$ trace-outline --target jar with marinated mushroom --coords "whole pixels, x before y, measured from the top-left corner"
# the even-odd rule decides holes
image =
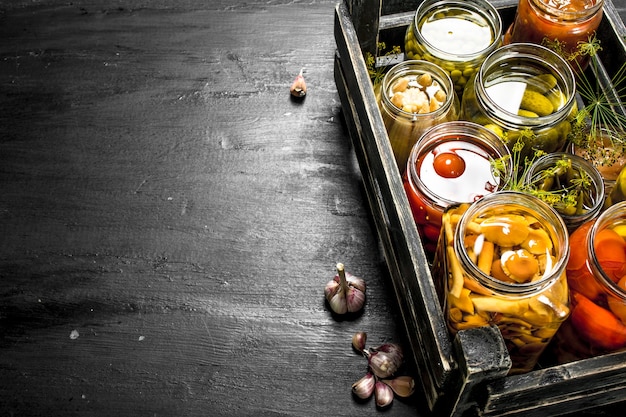
[[[512,191],[503,191],[488,195],[474,203],[451,206],[443,216],[442,233],[433,267],[433,276],[447,280],[442,286],[447,323],[452,334],[464,329],[493,325],[498,327],[505,341],[512,363],[509,374],[518,374],[530,371],[535,367],[539,358],[564,320],[569,316],[569,296],[565,269],[569,256],[569,244],[566,226],[555,210],[534,196]]]
[[[448,75],[438,66],[427,61],[411,60],[397,64],[389,70],[383,79],[381,87],[379,106],[384,123],[398,168],[401,174],[405,171],[410,151],[421,135],[429,128],[437,124],[458,119],[460,110],[460,104],[456,95],[453,90],[452,83]]]

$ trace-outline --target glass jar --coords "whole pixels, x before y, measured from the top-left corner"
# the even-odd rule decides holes
[[[605,204],[605,208],[607,208],[618,203],[622,201],[626,201],[626,165],[621,170],[618,176],[614,182],[611,189],[610,193],[607,197]]]
[[[463,121],[453,121],[440,124],[428,130],[414,146],[411,152],[403,180],[405,191],[426,252],[429,256],[434,254],[441,227],[441,218],[446,207],[456,203],[472,202],[486,195],[501,189],[511,179],[512,167],[509,150],[493,132],[477,124]],[[499,159],[505,163],[504,178],[493,170],[492,163],[494,159]]]
[[[616,351],[626,349],[626,202],[621,202],[610,207],[597,218],[582,225],[570,236],[571,254],[567,267],[567,274],[572,300],[572,313],[555,340],[555,348],[559,362],[568,362]]]
[[[591,163],[580,157],[564,152],[556,152],[539,157],[529,168],[523,181],[538,197],[552,206],[562,217],[570,233],[587,221],[596,217],[603,207],[605,199],[605,189],[602,177],[598,170]]]
[[[411,60],[398,63],[388,71],[382,81],[379,105],[384,123],[400,174],[404,172],[411,149],[421,135],[430,127],[443,122],[457,120],[459,116],[460,106],[458,99],[454,93],[450,77],[438,66],[430,62],[417,60]]]
[[[508,29],[504,37],[504,43],[531,43],[540,44],[556,49],[571,64],[575,71],[581,71],[588,65],[589,55],[584,55],[579,47],[580,43],[588,43],[594,35],[602,19],[604,0],[563,0],[559,1],[541,0],[519,0],[516,15],[513,23]]]
[[[623,130],[612,128],[602,126],[593,131],[585,131],[584,147],[579,144],[572,143],[570,147],[571,152],[584,158],[596,167],[601,174],[605,182],[605,188],[608,194],[623,167],[626,165],[626,143],[625,145],[626,134]]]
[[[502,22],[497,9],[485,0],[446,1],[438,0],[424,0],[418,7],[414,17],[405,34],[405,53],[408,59],[422,59],[435,63],[448,72],[454,84],[455,91],[461,96],[466,82],[477,70],[484,59],[502,43]]]
[[[442,233],[433,267],[433,277],[446,277],[444,308],[447,323],[452,334],[464,329],[490,325],[498,326],[505,342],[513,364],[508,374],[524,373],[533,369],[542,353],[569,314],[569,296],[565,268],[569,255],[569,245],[567,229],[559,215],[549,206],[533,196],[513,191],[504,191],[488,195],[474,203],[451,206],[444,215]]]
[[[476,122],[493,130],[505,141],[511,150],[519,141],[521,146],[520,157],[532,156],[535,151],[540,150],[548,153],[562,150],[572,128],[570,120],[575,116],[575,100],[576,86],[573,72],[567,63],[559,55],[540,45],[522,43],[503,46],[488,56],[476,74],[467,82],[461,105],[461,119]]]

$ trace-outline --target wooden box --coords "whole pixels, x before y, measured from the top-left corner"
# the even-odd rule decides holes
[[[377,42],[382,41],[389,46],[404,45],[404,35],[420,0],[343,0],[335,8],[335,37],[337,48],[335,59],[335,79],[350,137],[359,163],[368,200],[408,335],[411,350],[419,370],[416,380],[421,382],[431,410],[438,416],[478,415],[483,416],[546,416],[563,414],[626,400],[626,352],[606,355],[562,365],[549,366],[521,375],[507,376],[510,360],[498,328],[487,327],[459,332],[453,340],[447,330],[428,262],[414,222],[379,110],[364,58],[367,52],[375,54]],[[625,28],[612,2],[606,0],[603,20],[598,33],[603,49],[600,55],[601,71],[596,76],[610,89],[610,75],[615,73],[626,57]],[[514,18],[517,0],[492,0],[492,4],[500,11],[505,31]]]

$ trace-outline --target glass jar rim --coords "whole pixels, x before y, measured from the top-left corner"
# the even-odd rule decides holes
[[[407,60],[394,65],[385,75],[381,83],[381,103],[387,107],[392,109],[398,114],[410,119],[417,120],[421,118],[433,117],[437,117],[447,112],[454,103],[455,95],[452,81],[448,73],[439,66],[431,62],[423,60]],[[439,108],[431,112],[425,113],[418,113],[408,112],[400,108],[393,104],[387,92],[393,81],[402,76],[420,74],[428,72],[440,83],[446,94],[446,99]]]
[[[459,256],[460,262],[483,287],[500,295],[515,298],[532,296],[544,291],[558,281],[565,270],[569,257],[569,235],[564,221],[553,208],[536,197],[517,191],[500,191],[486,196],[471,205],[461,217],[454,233],[454,250]],[[558,247],[557,259],[549,273],[545,273],[541,279],[523,283],[508,283],[497,279],[481,271],[476,264],[471,260],[464,247],[464,231],[468,223],[485,210],[495,207],[501,208],[509,206],[508,213],[529,213],[538,219],[547,230],[551,236],[555,247]],[[541,216],[535,216],[531,213],[534,208]]]
[[[477,100],[483,108],[490,109],[491,115],[507,128],[515,128],[520,125],[534,128],[538,128],[564,120],[568,116],[576,98],[576,86],[575,77],[572,69],[565,59],[555,52],[544,46],[531,43],[512,43],[501,47],[492,52],[485,60],[477,72],[474,85]],[[499,105],[486,91],[485,83],[492,70],[498,69],[512,57],[519,62],[525,62],[534,64],[533,68],[544,68],[545,72],[559,77],[561,85],[569,91],[564,92],[568,100],[559,109],[548,115],[535,117],[527,117],[510,112]],[[519,72],[528,76],[541,74],[542,73],[532,74],[524,72]]]
[[[502,21],[500,15],[495,7],[488,0],[467,0],[463,1],[459,0],[427,0],[420,3],[414,15],[413,22],[414,33],[420,44],[424,45],[430,52],[438,58],[448,61],[461,62],[477,60],[490,53],[499,46],[499,41],[502,35]],[[475,52],[464,54],[452,54],[435,46],[422,35],[419,29],[419,20],[433,10],[443,5],[448,6],[452,5],[475,12],[489,22],[493,33],[493,39],[490,45],[483,49]]]

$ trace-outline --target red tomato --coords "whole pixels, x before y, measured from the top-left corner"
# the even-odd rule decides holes
[[[456,178],[460,176],[464,173],[466,165],[464,160],[454,152],[441,152],[434,157],[433,166],[437,174],[445,178]]]

